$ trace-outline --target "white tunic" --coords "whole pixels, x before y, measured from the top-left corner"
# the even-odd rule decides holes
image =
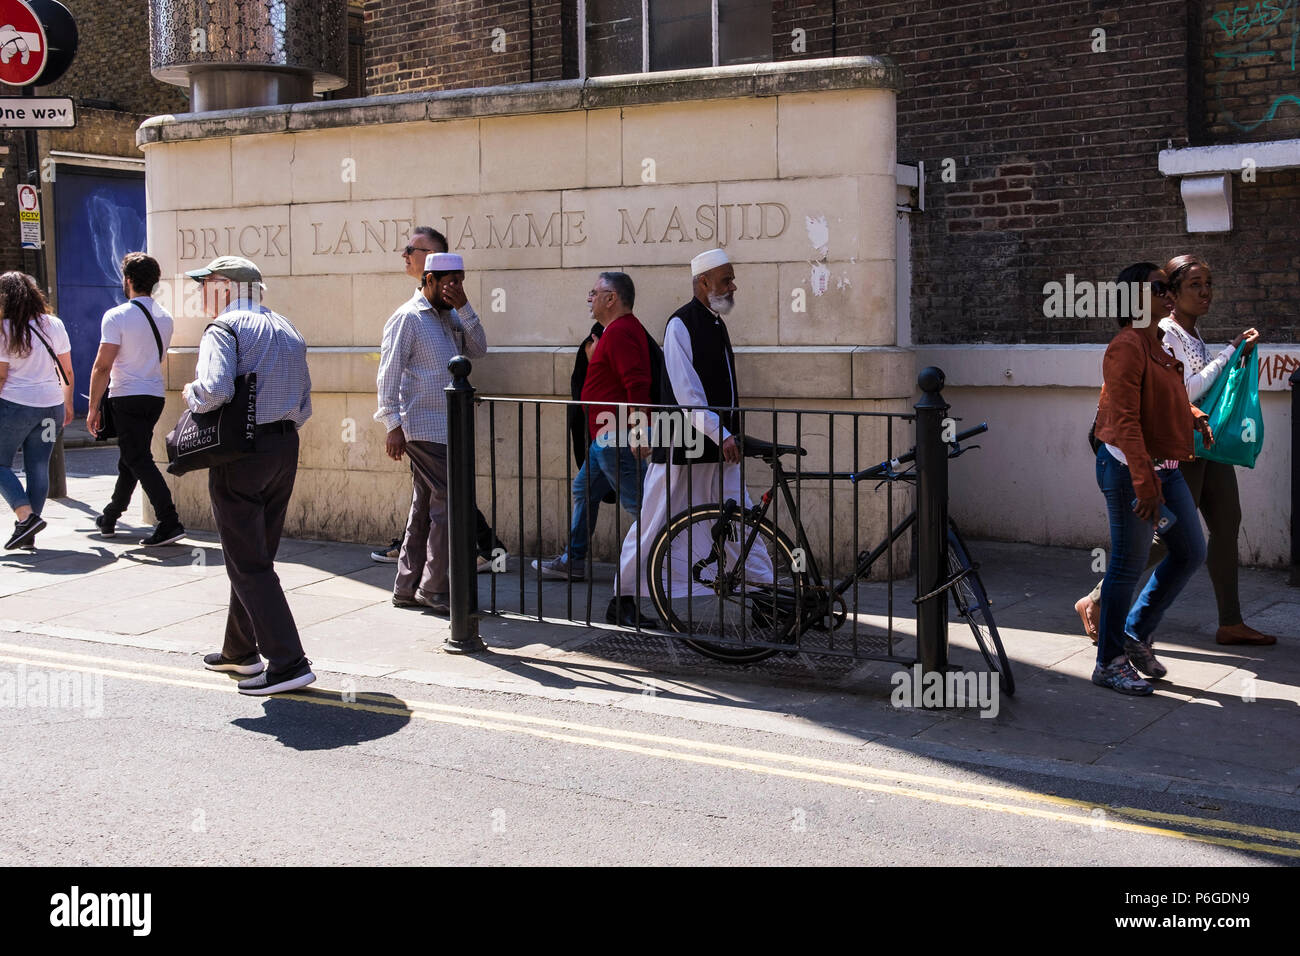
[[[634,521],[623,542],[615,594],[637,597],[639,580],[639,598],[648,600],[651,592],[646,573],[654,540],[672,517],[695,505],[734,499],[748,508],[753,505],[746,489],[741,487],[741,465],[722,462],[705,462],[693,464],[652,463],[648,469],[642,494],[641,525]],[[677,400],[682,406],[708,405],[704,388],[694,366],[690,335],[682,321],[674,316],[667,325],[664,342],[665,367]],[[685,596],[691,564],[711,550],[710,524],[696,525],[691,542],[695,555],[688,561],[684,548],[673,556],[672,594]],[[747,559],[747,584],[772,583],[773,575],[770,556],[765,549],[756,546]],[[699,410],[692,413],[693,425],[719,445],[731,434],[712,411]],[[727,544],[733,561],[739,550],[740,541]],[[713,592],[697,584],[694,594],[703,597]],[[719,470],[721,470],[722,495],[719,499]],[[638,574],[638,539],[641,572]]]

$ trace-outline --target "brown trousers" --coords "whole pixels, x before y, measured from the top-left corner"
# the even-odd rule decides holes
[[[420,441],[407,441],[406,452],[412,472],[413,484],[412,504],[399,556],[393,595],[408,599],[417,594],[426,599],[449,594],[449,548],[447,518],[447,457],[445,444]]]

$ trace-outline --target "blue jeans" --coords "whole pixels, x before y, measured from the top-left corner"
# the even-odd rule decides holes
[[[643,483],[647,467],[646,459],[637,458],[628,448],[608,447],[594,441],[588,450],[585,462],[573,480],[572,487],[573,510],[568,557],[570,563],[585,560],[588,546],[587,526],[594,528],[602,498],[617,487],[620,505],[634,517],[638,514]]]
[[[1168,550],[1167,556],[1157,565],[1142,592],[1130,608],[1133,592],[1147,561],[1153,537],[1153,524],[1140,518],[1132,509],[1135,493],[1128,467],[1117,461],[1103,445],[1097,454],[1096,471],[1098,484],[1106,499],[1110,523],[1111,553],[1101,590],[1098,650],[1098,663],[1105,665],[1122,654],[1125,636],[1149,643],[1161,618],[1205,558],[1206,549],[1196,505],[1179,469],[1158,470],[1165,504],[1178,518],[1173,527],[1160,534]]]
[[[0,398],[0,494],[12,510],[28,505],[34,513],[40,514],[47,497],[49,485],[49,462],[53,449],[53,440],[46,440],[47,436],[56,437],[64,416],[64,404],[42,408],[21,405]],[[26,490],[16,476],[12,467],[19,447],[23,449]]]

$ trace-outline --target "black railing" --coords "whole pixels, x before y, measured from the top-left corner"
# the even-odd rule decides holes
[[[886,660],[942,671],[947,658],[947,446],[952,442],[939,369],[926,369],[916,414],[776,408],[711,409],[650,406],[604,419],[605,451],[627,468],[646,460],[631,450],[649,443],[652,473],[630,515],[616,491],[613,505],[600,504],[574,527],[575,497],[595,501],[608,486],[591,465],[577,467],[567,415],[576,402],[473,396],[468,360],[458,357],[450,366],[455,380],[448,388],[452,651],[478,648],[477,618],[497,614],[606,627],[608,613],[656,639],[677,639],[722,660],[748,661],[782,652]],[[711,454],[707,413],[737,414],[743,454],[736,466],[703,468]],[[505,548],[484,556],[490,572],[475,579],[475,512],[480,506]],[[546,576],[543,563],[560,553],[572,555],[570,530],[586,538],[585,564],[562,580]],[[910,457],[915,443],[916,471],[902,476],[888,465]],[[895,583],[914,576],[914,590],[896,602]],[[615,602],[616,587],[634,603]],[[742,488],[753,497],[746,508]]]

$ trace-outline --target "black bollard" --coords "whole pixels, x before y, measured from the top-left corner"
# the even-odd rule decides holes
[[[948,590],[939,590],[949,576],[947,550],[948,448],[943,438],[944,423],[949,407],[940,393],[945,382],[944,373],[936,367],[927,367],[919,374],[918,383],[924,394],[916,405],[917,537],[917,595],[933,594],[919,604],[917,611],[917,650],[924,675],[933,672],[942,676],[946,672],[948,659],[947,612],[949,597]]]
[[[467,356],[457,355],[447,365],[454,379],[445,389],[447,409],[447,452],[449,541],[450,635],[443,648],[448,653],[479,653],[487,650],[478,632],[476,521],[474,409],[474,389],[467,379],[473,366]]]

